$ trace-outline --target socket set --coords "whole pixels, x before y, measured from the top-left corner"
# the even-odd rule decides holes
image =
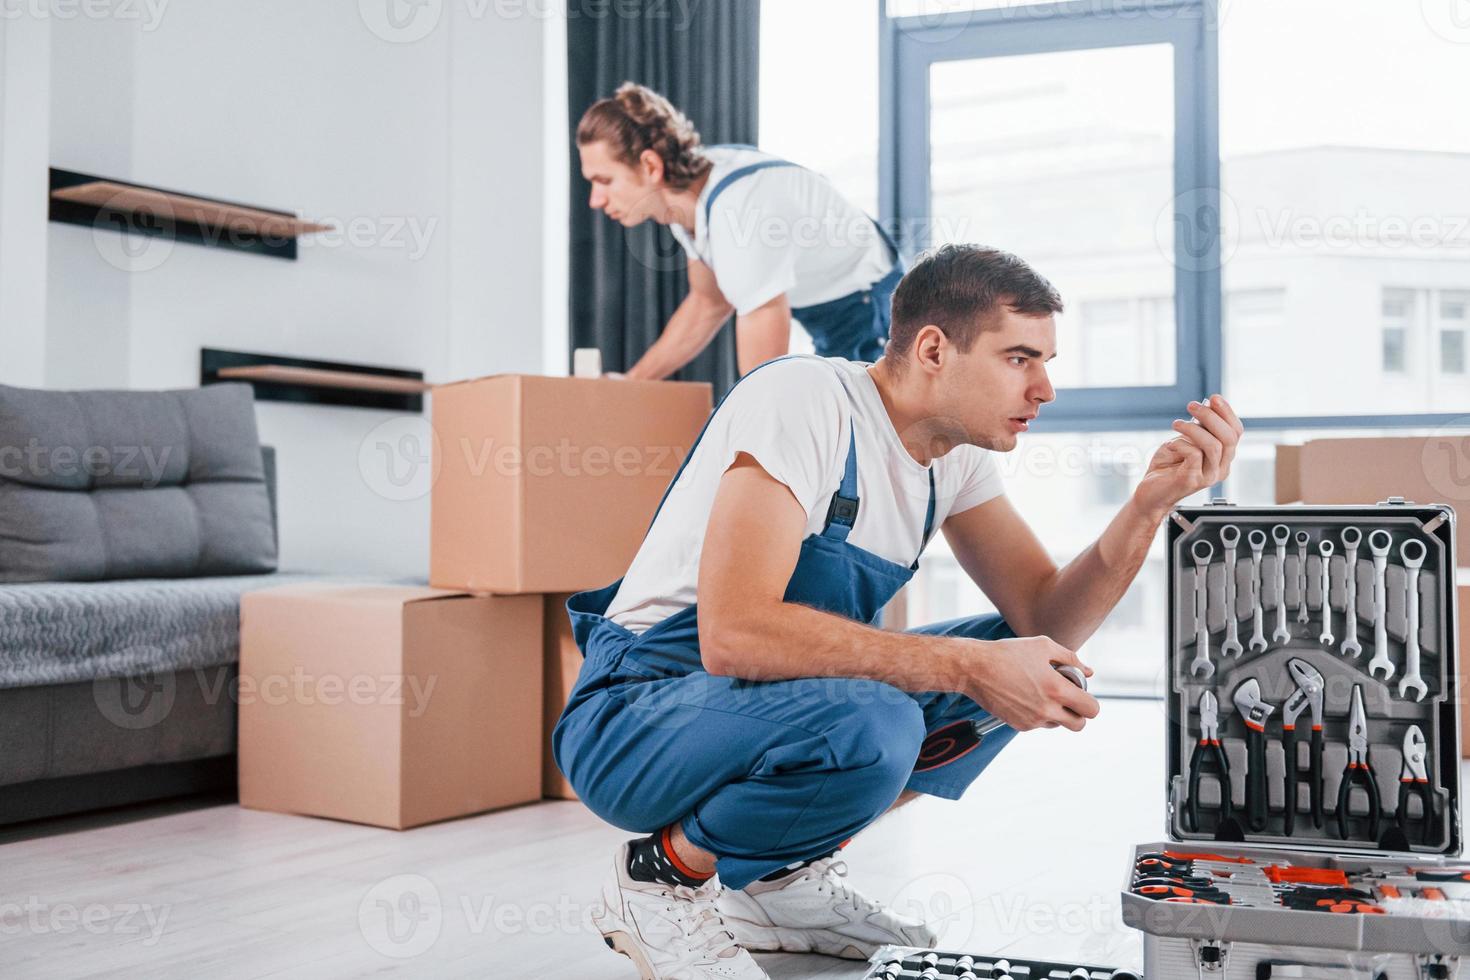
[[[895,946],[882,946],[869,958],[872,965],[863,980],[1140,980],[1137,975],[1128,971],[1105,967],[1021,959],[1021,958]]]
[[[1372,506],[1238,508],[1225,504],[1175,510],[1168,525],[1170,604],[1168,659],[1170,728],[1168,790],[1169,834],[1178,840],[1246,842],[1337,851],[1379,851],[1454,854],[1460,853],[1459,774],[1453,512],[1449,507],[1390,502]]]

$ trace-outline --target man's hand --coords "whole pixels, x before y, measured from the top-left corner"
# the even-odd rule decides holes
[[[969,670],[962,692],[1017,731],[1061,727],[1080,732],[1087,720],[1098,715],[1100,706],[1092,695],[1082,690],[1055,669],[1055,665],[1072,665],[1091,677],[1092,670],[1080,661],[1074,652],[1043,635],[988,641],[986,650],[965,663]]]
[[[1172,426],[1179,436],[1162,445],[1155,453],[1144,476],[1133,495],[1149,514],[1161,516],[1183,499],[1224,479],[1228,475],[1244,428],[1237,415],[1223,396],[1215,394],[1205,402],[1190,402],[1188,408],[1192,421],[1176,420]]]

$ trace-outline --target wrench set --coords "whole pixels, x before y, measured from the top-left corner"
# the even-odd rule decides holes
[[[1237,507],[1224,502],[1175,510],[1166,525],[1169,610],[1166,663],[1168,841],[1137,845],[1122,896],[1125,922],[1143,931],[1145,975],[1166,978],[1329,977],[1359,980],[1420,980],[1458,976],[1460,956],[1470,957],[1470,866],[1445,863],[1462,852],[1453,511],[1444,505],[1414,505],[1395,499],[1377,505]]]
[[[1255,842],[1324,849],[1459,853],[1458,730],[1455,660],[1453,513],[1449,508],[1390,502],[1374,506],[1237,508],[1223,503],[1174,511],[1168,526],[1170,583],[1169,677],[1171,830],[1179,839]]]

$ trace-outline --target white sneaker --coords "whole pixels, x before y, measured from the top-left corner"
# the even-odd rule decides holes
[[[743,890],[725,889],[716,903],[728,928],[743,948],[758,951],[814,952],[850,959],[866,959],[884,944],[932,948],[938,940],[938,931],[920,920],[900,914],[852,890],[844,880],[848,867],[834,856],[816,860],[774,881],[754,881]]]
[[[643,980],[769,980],[768,975],[757,965],[747,951],[740,947],[721,919],[714,900],[721,890],[715,879],[700,888],[634,880],[627,872],[630,843],[624,843],[616,853],[613,871],[604,884],[601,906],[593,911],[593,921],[610,948],[629,957],[637,967]]]

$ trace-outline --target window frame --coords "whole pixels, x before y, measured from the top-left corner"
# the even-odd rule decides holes
[[[1218,0],[1067,0],[931,15],[888,16],[886,0],[876,0],[879,24],[879,206],[884,227],[895,229],[907,257],[928,245],[912,233],[927,222],[929,206],[929,69],[935,62],[1166,42],[1174,45],[1175,127],[1174,202],[1185,202],[1198,213],[1220,215]],[[1223,297],[1218,221],[1195,222],[1176,212],[1176,256],[1183,254],[1181,236],[1196,235],[1195,261],[1175,264],[1176,377],[1174,385],[1068,388],[1032,425],[1037,432],[1123,431],[1164,427],[1183,414],[1185,402],[1221,390],[1223,374]],[[1464,423],[1465,415],[1456,413],[1247,417],[1244,424],[1256,428],[1417,428]]]

